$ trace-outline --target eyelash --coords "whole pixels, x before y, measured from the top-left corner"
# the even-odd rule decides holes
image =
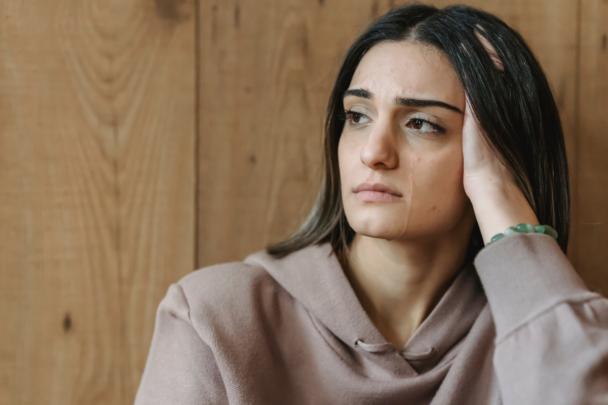
[[[344,110],[344,112],[338,116],[342,121],[348,121],[352,125],[360,125],[352,121],[353,115],[366,116],[365,114],[348,110]],[[413,120],[418,120],[424,123],[428,123],[437,133],[445,133],[445,129],[442,127],[427,120],[420,118],[413,118],[408,121],[408,123]]]
[[[413,118],[408,121],[409,122],[415,120],[422,121],[423,123],[427,123],[433,128],[433,132],[436,132],[440,134],[445,133],[445,129],[442,127],[427,120],[420,118]]]
[[[355,115],[361,116],[365,116],[365,114],[356,112],[349,110],[344,110],[344,111],[339,118],[344,121],[349,121],[351,125],[360,125],[355,123],[352,120]]]

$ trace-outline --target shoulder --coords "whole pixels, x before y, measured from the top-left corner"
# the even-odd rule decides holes
[[[194,326],[204,328],[214,325],[221,324],[225,326],[238,325],[242,327],[261,317],[272,317],[277,308],[277,301],[286,302],[292,301],[289,296],[262,266],[241,262],[229,262],[206,267],[195,271],[187,275],[177,282],[177,287],[183,291],[183,296],[189,309],[189,316]]]
[[[186,295],[192,297],[221,295],[229,291],[242,290],[248,290],[251,285],[262,282],[269,281],[270,276],[263,267],[243,262],[230,262],[210,266],[199,269],[185,276],[176,283],[184,290]]]
[[[220,304],[228,304],[232,302],[239,302],[257,292],[274,289],[276,284],[270,275],[263,267],[243,262],[230,262],[204,267],[185,276],[176,283],[183,289],[186,299],[191,307],[205,303],[211,305]]]

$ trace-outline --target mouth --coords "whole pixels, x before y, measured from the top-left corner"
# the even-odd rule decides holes
[[[357,187],[353,189],[353,192],[358,199],[363,201],[374,202],[392,202],[400,200],[403,196],[401,194],[391,189],[387,186],[379,183],[372,184],[366,183],[360,183]]]

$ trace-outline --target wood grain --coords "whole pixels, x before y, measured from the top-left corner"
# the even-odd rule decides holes
[[[578,187],[576,197],[579,209],[579,214],[574,224],[576,231],[576,260],[577,268],[589,286],[608,296],[608,158],[608,115],[606,111],[608,104],[608,4],[605,0],[581,0],[581,13],[580,54],[577,59],[580,65],[580,81],[577,136],[578,162]]]
[[[358,0],[347,7],[335,2],[321,2],[269,0],[244,2],[230,1],[202,1],[200,7],[200,34],[199,185],[197,266],[242,259],[246,255],[284,237],[304,219],[316,195],[320,180],[321,145],[324,109],[335,69],[350,41],[371,17],[369,8]]]
[[[1,4],[0,80],[0,272],[0,404],[132,404],[150,344],[155,311],[170,282],[194,269],[194,146],[195,62],[193,1],[39,1],[10,1]]]

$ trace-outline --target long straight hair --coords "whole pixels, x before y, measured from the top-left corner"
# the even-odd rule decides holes
[[[345,56],[329,99],[325,128],[324,149],[324,176],[318,196],[310,214],[298,230],[286,240],[266,248],[268,253],[279,258],[310,245],[329,242],[338,257],[347,251],[355,233],[348,223],[343,209],[338,162],[338,144],[345,122],[340,118],[344,111],[343,96],[361,59],[373,46],[384,42],[411,41],[432,46],[444,52],[451,62],[469,99],[475,115],[489,142],[510,171],[535,213],[540,223],[552,226],[558,233],[558,242],[562,250],[566,253],[569,234],[570,216],[569,178],[563,133],[557,107],[546,78],[539,64],[521,36],[494,15],[466,6],[451,6],[440,10],[431,6],[414,4],[395,8],[372,23],[352,45]],[[476,36],[476,32],[484,37],[495,49],[505,69],[498,69],[484,47]],[[483,246],[479,230],[476,225],[469,250],[469,261]]]

